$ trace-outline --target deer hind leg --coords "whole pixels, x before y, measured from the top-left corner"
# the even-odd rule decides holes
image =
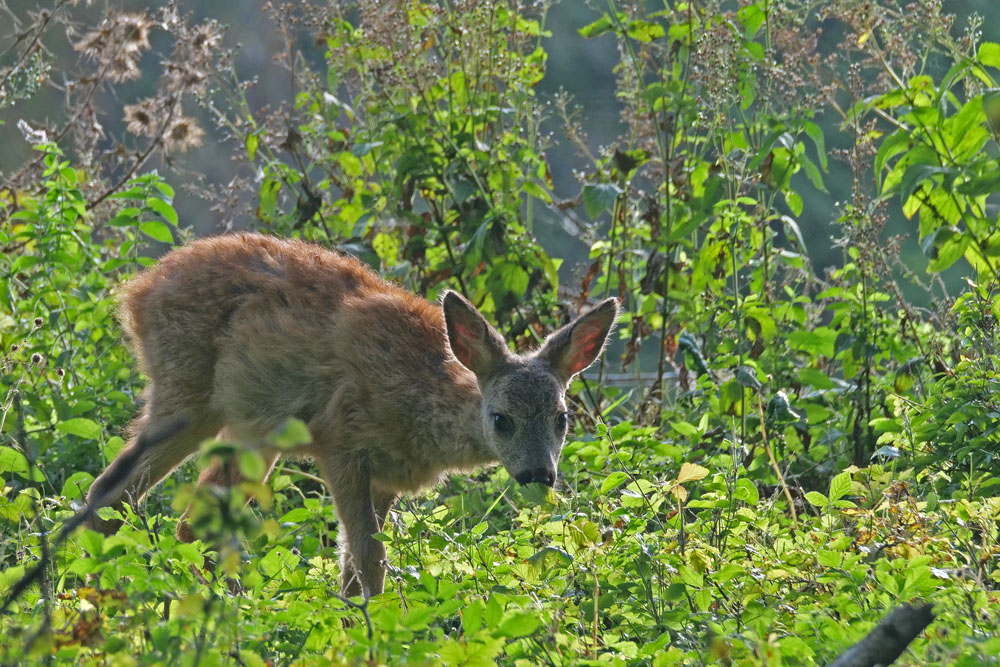
[[[148,490],[171,472],[196,450],[201,442],[217,431],[220,425],[202,415],[195,417],[183,413],[159,414],[151,402],[133,424],[133,436],[105,471],[95,480],[87,494],[87,504],[94,512],[88,520],[88,526],[108,535],[119,529],[120,521],[107,521],[97,516],[96,510],[103,506],[121,507],[125,499],[136,503],[143,498]]]
[[[230,487],[240,484],[244,479],[239,469],[238,460],[229,460],[215,459],[200,474],[197,485],[199,489],[205,485],[223,487]],[[196,538],[188,522],[192,507],[190,503],[181,517],[176,530],[176,537],[183,542],[193,542]],[[264,460],[265,470],[262,482],[266,481],[279,455],[277,451],[259,450]],[[236,439],[227,427],[218,434],[218,439],[230,441]],[[248,503],[254,500],[252,496],[247,498]]]

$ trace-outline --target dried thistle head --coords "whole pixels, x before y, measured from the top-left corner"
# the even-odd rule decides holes
[[[183,152],[191,148],[196,147],[201,145],[204,134],[203,130],[190,117],[182,117],[174,121],[163,137],[164,148],[170,152]]]
[[[84,35],[80,41],[73,45],[74,49],[97,61],[105,70],[109,79],[119,82],[135,79],[140,76],[139,61],[143,53],[150,48],[149,33],[155,22],[144,13],[123,13],[109,16],[103,20],[97,29]]]
[[[179,63],[168,63],[164,81],[166,90],[173,95],[180,95],[186,92],[196,92],[203,87],[208,78],[208,73],[195,66],[183,62]]]
[[[191,31],[190,36],[189,45],[193,62],[199,63],[209,60],[221,42],[222,32],[218,24],[214,21],[210,21],[197,26]]]
[[[126,130],[130,133],[139,136],[144,136],[151,137],[155,135],[158,128],[157,118],[155,112],[155,100],[151,98],[147,98],[135,104],[124,106],[124,120],[126,124]]]
[[[123,14],[118,19],[118,24],[124,49],[128,51],[144,51],[150,49],[149,36],[150,30],[155,22],[143,13],[141,14]]]
[[[100,59],[101,55],[107,50],[111,37],[111,27],[102,27],[97,30],[86,33],[80,40],[73,45],[74,49],[94,59]]]

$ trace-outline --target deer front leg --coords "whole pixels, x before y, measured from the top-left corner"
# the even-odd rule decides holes
[[[374,507],[370,473],[356,460],[345,461],[339,457],[325,457],[317,461],[333,496],[340,524],[338,538],[341,551],[341,592],[344,597],[362,596],[366,598],[381,594],[384,588],[386,551],[384,545],[372,536],[380,531],[381,521]]]

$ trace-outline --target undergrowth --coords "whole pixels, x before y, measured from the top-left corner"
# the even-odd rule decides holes
[[[0,121],[18,127],[32,154],[0,180],[0,597],[0,661],[100,664],[826,664],[859,640],[894,607],[919,600],[934,604],[935,621],[910,645],[900,664],[997,664],[999,638],[997,424],[1000,85],[1000,45],[980,39],[978,22],[956,27],[939,2],[716,1],[601,4],[580,36],[616,42],[620,59],[614,70],[626,132],[597,151],[588,139],[585,114],[566,98],[539,94],[550,36],[545,5],[512,2],[368,3],[273,9],[271,19],[284,40],[292,100],[266,113],[254,107],[217,23],[193,24],[172,5],[154,15],[109,12],[85,32],[75,28],[85,9],[64,1],[15,23],[0,64]],[[208,443],[205,455],[236,455],[248,482],[234,489],[194,489],[190,464],[125,513],[123,529],[108,538],[86,530],[60,535],[93,479],[116,453],[143,386],[114,323],[113,287],[192,235],[175,210],[175,186],[198,192],[225,225],[236,210],[243,226],[313,241],[357,255],[390,278],[432,299],[444,288],[460,289],[523,349],[599,295],[618,295],[626,306],[611,353],[572,387],[576,420],[553,493],[517,488],[502,470],[489,469],[400,502],[383,536],[390,557],[386,593],[366,601],[339,598],[335,510],[307,462],[285,461],[264,485],[257,456]],[[210,139],[233,148],[236,172],[225,191],[188,180],[180,153]],[[59,113],[26,118],[27,104],[66,67],[80,75]],[[574,191],[557,189],[547,153],[558,137],[579,149]],[[543,248],[535,232],[554,223],[571,232],[588,259],[570,267],[570,248]],[[81,60],[72,65],[43,45],[68,24]],[[173,538],[177,515],[192,501],[198,541],[186,545]],[[817,230],[804,224],[819,191],[840,199]],[[154,93],[132,100],[123,84],[141,77]],[[102,117],[95,100],[117,100],[117,118]],[[170,45],[153,66],[150,42]],[[820,250],[838,261],[818,271]],[[291,423],[282,437],[297,438],[303,425]]]

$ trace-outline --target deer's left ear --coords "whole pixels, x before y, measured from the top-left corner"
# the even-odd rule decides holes
[[[562,380],[566,384],[577,374],[589,366],[599,357],[605,346],[619,311],[619,301],[615,298],[610,298],[603,301],[583,315],[550,335],[536,355],[548,361]]]

